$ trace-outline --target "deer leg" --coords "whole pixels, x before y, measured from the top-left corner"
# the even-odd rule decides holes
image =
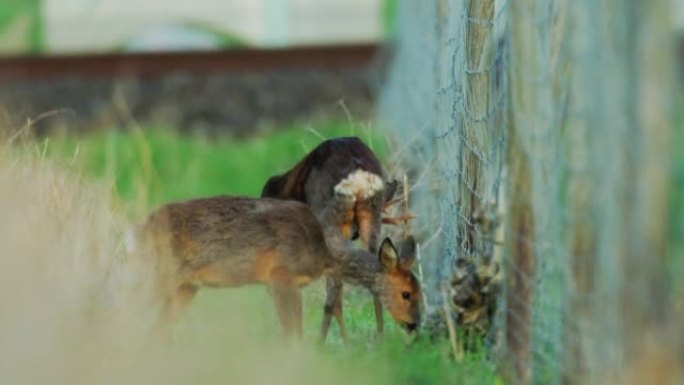
[[[300,296],[298,289],[287,285],[275,284],[271,286],[269,291],[273,299],[279,321],[284,333],[287,337],[291,337],[297,332],[297,328],[301,329],[301,325],[297,326],[295,323],[297,318],[294,315],[294,309],[298,296]],[[301,304],[301,297],[299,297],[299,301]]]
[[[291,315],[294,335],[300,339],[303,335],[302,320],[302,296],[300,288],[292,288],[291,296],[290,300],[291,304]]]
[[[368,205],[359,204],[356,208],[356,215],[359,226],[359,231],[361,239],[363,240],[367,249],[372,253],[376,253],[381,224],[380,215],[372,215],[372,211],[366,207]],[[384,333],[384,322],[382,305],[377,295],[373,295],[374,307],[376,322],[376,329],[379,336]]]
[[[382,336],[384,332],[384,320],[383,309],[382,304],[378,296],[374,294],[373,297],[374,306],[376,322],[376,328],[378,336]]]
[[[342,302],[343,296],[343,286],[341,280],[339,286],[339,291],[335,301],[333,310],[333,314],[337,322],[342,339],[344,344],[348,346],[349,342],[348,335],[344,321],[343,312]]]
[[[284,332],[287,337],[302,337],[302,303],[301,292],[298,286],[294,282],[292,274],[285,268],[276,268],[271,273],[272,282],[269,286],[269,291],[273,299],[280,322]]]
[[[195,296],[198,289],[196,286],[185,284],[183,284],[176,289],[175,293],[173,293],[164,301],[162,309],[162,315],[157,329],[159,334],[165,338],[169,337],[172,324],[176,322],[182,313],[188,306]]]
[[[336,278],[326,278],[326,299],[324,307],[324,312],[320,335],[320,343],[324,343],[326,339],[333,316],[337,320],[342,338],[345,344],[348,342],[346,330],[343,322],[341,304],[342,288],[342,281]]]
[[[380,233],[381,223],[380,213],[374,214],[370,208],[368,202],[358,202],[355,207],[355,219],[358,226],[359,237],[360,237],[366,249],[372,253],[376,253],[378,244],[378,237]]]
[[[329,329],[332,319],[333,308],[335,292],[334,291],[335,289],[334,278],[326,278],[326,298],[323,311],[323,316],[320,333],[319,341],[321,344],[325,342]]]

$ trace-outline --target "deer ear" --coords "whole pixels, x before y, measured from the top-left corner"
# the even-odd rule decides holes
[[[385,202],[387,202],[391,201],[395,194],[397,190],[399,182],[397,180],[393,180],[391,181],[387,181],[385,184],[385,193],[384,191]]]
[[[387,270],[393,270],[398,266],[399,260],[396,249],[389,238],[385,238],[380,247],[378,255],[381,265]]]
[[[414,263],[416,259],[416,251],[417,249],[416,242],[413,236],[408,236],[402,243],[400,249],[400,265],[402,269],[406,270],[410,270]]]

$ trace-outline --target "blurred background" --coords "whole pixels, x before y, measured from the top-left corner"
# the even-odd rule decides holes
[[[3,82],[0,104],[13,111],[12,118],[20,120],[56,109],[62,111],[35,125],[38,131],[65,125],[71,130],[86,130],[119,123],[120,111],[113,111],[111,100],[115,97],[123,97],[134,116],[140,121],[172,126],[183,131],[219,132],[242,136],[301,120],[346,118],[347,113],[360,120],[367,119],[371,113],[384,62],[379,46],[389,36],[396,3],[392,0],[318,1],[296,0],[217,1],[213,0],[152,2],[88,0],[6,0],[0,7],[0,76]]]
[[[350,114],[359,121],[370,119],[387,67],[390,51],[382,47],[392,39],[398,0],[311,1],[307,0],[214,0],[149,2],[93,0],[5,0],[0,6],[0,106],[13,113],[4,115],[14,123],[51,112],[50,118],[35,123],[36,131],[59,127],[74,131],[121,124],[122,114],[111,101],[119,97],[138,121],[172,127],[184,131],[220,132],[231,135],[247,135],[300,121],[345,119]],[[684,0],[671,0],[672,24],[678,36],[684,34]],[[684,47],[680,37],[677,41],[678,64],[682,62]]]
[[[0,278],[10,286],[0,297],[0,349],[0,373],[17,383],[89,383],[106,376],[111,383],[173,383],[229,381],[242,383],[503,384],[682,384],[684,377],[684,151],[684,0],[149,0],[1,0],[0,11],[0,157]],[[325,290],[321,281],[305,289],[305,345],[295,353],[283,348],[269,297],[261,287],[202,291],[176,330],[179,344],[157,348],[144,343],[153,316],[134,282],[141,272],[121,254],[120,234],[161,203],[219,194],[258,196],[267,177],[287,170],[326,137],[360,136],[382,160],[389,178],[408,177],[414,234],[421,244],[420,274],[424,291],[424,338],[410,346],[388,318],[385,340],[376,340],[372,304],[366,292],[351,287],[345,294],[346,320],[353,344],[345,349],[335,326],[325,348],[309,349],[316,340]],[[36,318],[49,325],[36,334]],[[43,374],[30,369],[49,363]]]

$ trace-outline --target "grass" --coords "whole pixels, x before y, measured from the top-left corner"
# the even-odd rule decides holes
[[[671,148],[672,156],[672,164],[670,204],[671,209],[670,211],[669,224],[670,232],[668,238],[671,240],[669,261],[670,261],[669,271],[672,272],[671,280],[675,293],[679,293],[680,297],[684,297],[684,284],[676,273],[684,270],[684,156],[684,110],[680,107],[675,114],[675,128],[672,134]],[[683,101],[678,99],[674,106],[680,106],[684,105]]]
[[[175,133],[153,128],[145,131],[145,135],[132,131],[110,131],[79,138],[67,137],[59,139],[52,139],[48,145],[48,156],[75,164],[90,177],[113,177],[117,194],[124,200],[135,199],[142,185],[148,204],[155,205],[170,201],[219,194],[258,196],[264,183],[269,176],[285,171],[322,140],[322,136],[329,137],[355,134],[346,123],[328,123],[315,132],[295,129],[285,130],[268,136],[242,140],[197,136],[185,137]],[[371,137],[374,149],[380,155],[387,153],[387,142],[380,137]],[[355,133],[365,139],[369,136],[359,131]]]
[[[381,135],[353,128],[345,123],[327,123],[313,131],[294,128],[279,131],[270,135],[243,140],[225,138],[185,137],[172,132],[154,129],[104,132],[77,138],[51,138],[45,145],[47,157],[83,173],[93,180],[111,181],[114,194],[123,202],[120,206],[131,219],[138,220],[152,207],[170,201],[222,194],[258,196],[268,176],[285,171],[325,137],[357,135],[372,147],[381,158],[386,157],[390,149],[389,143]],[[361,289],[349,288],[345,293],[345,318],[351,338],[351,348],[343,348],[337,327],[333,326],[326,345],[318,353],[332,362],[334,367],[352,373],[366,373],[372,377],[372,383],[403,384],[492,384],[498,381],[491,364],[478,354],[470,355],[459,365],[453,364],[446,341],[435,344],[420,340],[408,346],[405,336],[386,314],[385,337],[381,342],[375,339],[375,322],[371,298]],[[270,299],[263,287],[255,286],[236,289],[206,289],[201,291],[175,330],[181,345],[190,351],[206,349],[207,344],[201,344],[196,341],[207,341],[216,355],[228,357],[234,340],[233,321],[237,312],[251,320],[247,325],[240,323],[241,333],[258,339],[279,340],[280,331]],[[304,324],[306,344],[315,346],[322,315],[322,306],[325,294],[324,283],[319,281],[307,287],[304,292]]]
[[[51,138],[45,147],[48,157],[84,173],[91,179],[112,183],[111,188],[129,217],[138,221],[150,208],[165,202],[219,194],[258,196],[264,182],[269,176],[286,170],[325,137],[359,135],[383,158],[390,154],[391,146],[381,135],[358,129],[354,132],[349,124],[336,122],[317,127],[316,132],[292,127],[270,135],[243,140],[186,136],[158,129],[110,131],[77,138]],[[466,355],[464,362],[454,365],[445,340],[436,344],[421,341],[408,345],[402,332],[394,326],[386,313],[386,337],[381,341],[376,340],[372,303],[369,296],[360,289],[349,288],[345,295],[345,317],[351,338],[351,347],[343,348],[337,328],[333,326],[326,345],[316,351],[317,364],[329,365],[342,373],[363,373],[368,381],[375,384],[501,384],[492,366],[480,353]],[[236,328],[251,341],[279,341],[280,332],[271,302],[263,287],[253,287],[220,290],[210,289],[202,290],[176,329],[179,350],[199,355],[209,354],[219,357],[230,357],[234,350]],[[684,150],[684,133],[675,130],[673,140],[674,157],[671,234],[674,264],[681,265],[684,197]],[[325,296],[323,282],[317,282],[304,289],[304,316],[305,344],[315,346],[322,315],[322,304]],[[226,369],[221,367],[212,371],[199,381],[214,382]],[[248,323],[236,322],[234,318],[249,319]],[[674,265],[671,271],[682,271]]]
[[[17,20],[18,17],[28,17],[30,20],[30,30],[27,39],[28,49],[32,52],[37,52],[43,48],[42,26],[41,24],[42,0],[3,0],[0,4],[0,35],[6,31],[7,27]]]
[[[398,13],[398,7],[399,5],[397,0],[382,0],[382,20],[385,38],[394,38],[396,35],[396,28]]]

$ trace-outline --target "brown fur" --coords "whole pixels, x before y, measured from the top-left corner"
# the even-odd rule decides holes
[[[271,177],[262,189],[262,197],[297,200],[308,204],[324,225],[332,230],[327,233],[328,238],[341,237],[347,240],[360,238],[366,248],[372,253],[376,252],[380,235],[383,207],[393,197],[397,186],[397,182],[385,183],[385,188],[372,196],[353,199],[335,194],[334,187],[356,170],[362,170],[384,179],[381,163],[370,149],[356,137],[328,139],[317,146],[288,172]],[[323,323],[321,330],[321,339],[325,340],[332,317],[336,319],[346,342],[342,311],[342,282],[359,283],[356,272],[346,271],[345,273],[329,278]],[[361,284],[374,294],[375,314],[378,334],[382,333],[384,324],[381,305],[383,301],[367,282]],[[396,308],[388,308],[394,319],[400,323],[407,317]],[[412,293],[419,296],[419,285],[414,285]],[[335,258],[344,251],[333,251]],[[403,277],[408,281],[410,277]]]
[[[331,244],[332,252],[341,262],[338,268],[333,271],[333,277],[343,277],[345,283],[366,287],[373,295],[377,305],[384,305],[394,320],[409,332],[414,332],[420,323],[420,304],[421,294],[419,282],[411,270],[412,265],[415,260],[416,244],[414,238],[410,237],[400,243],[398,251],[387,237],[382,243],[376,256],[365,250],[356,249],[336,250],[335,243]],[[328,297],[324,308],[325,314],[330,316],[324,317],[320,335],[324,339],[331,322],[331,317],[335,317],[340,327],[343,339],[347,339],[342,315],[341,296],[342,285],[332,286],[340,281],[332,279],[328,281]]]
[[[331,239],[336,255],[335,259],[323,228],[309,207],[302,203],[293,201],[222,196],[168,204],[155,211],[137,228],[134,240],[139,252],[150,253],[157,265],[157,285],[164,302],[163,309],[165,328],[191,302],[199,287],[233,287],[251,284],[264,284],[268,286],[285,333],[301,335],[301,295],[298,288],[323,275],[337,276],[350,271],[377,295],[381,296],[384,303],[398,314],[409,314],[398,320],[408,327],[417,323],[417,299],[397,301],[401,294],[398,290],[415,290],[418,286],[407,286],[401,278],[411,273],[404,268],[415,245],[411,239],[402,248],[402,259],[389,240],[384,241],[378,257],[364,250],[354,249],[349,245],[335,243],[336,239]]]
[[[297,314],[292,314],[291,304],[301,302],[298,288],[332,269],[334,262],[326,245],[320,224],[306,205],[293,201],[231,197],[223,196],[168,204],[155,211],[138,230],[137,238],[143,246],[143,250],[157,256],[159,287],[165,300],[164,311],[168,318],[174,318],[190,301],[200,286],[221,287],[234,287],[249,284],[267,284],[271,290],[286,334],[302,329],[293,323],[292,318],[302,318]]]
[[[357,137],[346,137],[326,140],[317,146],[290,170],[283,174],[271,177],[263,187],[261,196],[266,197],[299,201],[308,204],[319,218],[323,212],[335,209],[334,215],[329,215],[347,236],[352,239],[359,236],[370,252],[376,252],[382,217],[383,204],[392,197],[396,189],[396,182],[387,183],[384,191],[369,198],[346,202],[340,202],[333,191],[336,185],[354,171],[363,170],[383,178],[383,172],[380,162],[370,149]],[[330,203],[335,201],[334,206]]]

